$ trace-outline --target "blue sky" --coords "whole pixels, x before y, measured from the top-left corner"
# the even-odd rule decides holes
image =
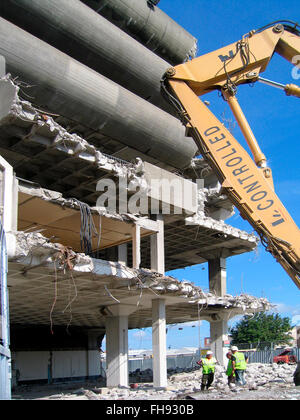
[[[300,103],[297,98],[287,97],[282,91],[256,82],[255,87],[241,86],[238,91],[238,99],[273,172],[275,191],[299,227],[300,225],[300,174],[299,167],[300,151],[299,140]],[[239,40],[243,34],[279,19],[286,19],[300,22],[300,9],[298,0],[268,0],[251,2],[208,0],[161,0],[158,6],[166,13],[198,39],[198,56]],[[300,291],[272,256],[259,246],[256,252],[244,254],[227,260],[227,292],[234,295],[244,292],[259,297],[266,297],[277,306],[277,312],[290,318],[294,324],[300,325]],[[199,346],[199,327],[185,326],[180,331],[181,325],[169,327],[167,335],[167,346],[178,348],[185,346]],[[292,78],[292,65],[276,54],[262,76],[283,83],[300,83]],[[178,279],[186,279],[206,289],[208,288],[208,275],[207,264],[169,272]],[[151,329],[129,331],[129,348],[151,348]],[[232,116],[227,104],[214,92],[202,98],[210,101],[210,108],[219,119],[225,110],[227,118]],[[235,215],[227,222],[234,226],[253,233],[252,227],[240,217],[237,210]],[[201,342],[209,333],[209,323],[202,322],[200,328]],[[237,126],[232,133],[248,151],[247,146]]]

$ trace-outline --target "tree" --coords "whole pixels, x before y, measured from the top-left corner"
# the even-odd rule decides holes
[[[282,317],[278,314],[267,314],[264,312],[260,312],[252,316],[244,316],[242,320],[237,323],[234,327],[229,330],[232,337],[232,344],[245,343],[271,342],[275,344],[289,344],[292,338],[290,332],[292,328],[291,322],[288,317]]]

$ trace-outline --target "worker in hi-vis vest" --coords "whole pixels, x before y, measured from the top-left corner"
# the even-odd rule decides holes
[[[212,351],[207,351],[206,356],[205,358],[202,358],[196,363],[202,367],[203,374],[202,376],[201,391],[208,390],[214,380],[215,366],[217,362],[217,361],[213,356],[213,355]]]
[[[232,353],[229,351],[226,355],[226,356],[228,359],[228,363],[227,367],[226,374],[228,377],[228,385],[230,388],[231,384],[235,384],[235,382],[236,376],[233,368]]]
[[[244,375],[247,365],[247,363],[245,357],[243,353],[238,351],[238,347],[232,345],[231,350],[232,354],[231,361],[232,359],[233,370],[236,376],[236,384],[241,385],[246,385],[246,381],[245,380]]]

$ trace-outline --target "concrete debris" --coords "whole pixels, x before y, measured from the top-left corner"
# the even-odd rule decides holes
[[[218,305],[226,308],[239,308],[250,313],[251,313],[252,309],[255,313],[259,310],[269,310],[271,306],[269,302],[266,298],[257,298],[246,294],[242,294],[238,296],[234,296],[227,294],[223,297],[219,297],[215,294],[211,292],[205,293],[202,288],[196,286],[192,283],[184,281],[180,281],[173,277],[160,275],[159,273],[154,273],[149,270],[141,269],[138,276],[142,283],[141,285],[137,284],[138,287],[150,288],[160,294],[172,292],[171,294],[183,296],[189,299],[189,303],[196,303],[200,305]]]
[[[0,82],[6,82],[6,87],[12,88],[12,98],[9,112],[0,121],[1,126],[20,124],[29,123],[26,127],[26,140],[38,143],[50,150],[55,149],[67,155],[85,160],[98,169],[106,172],[114,178],[126,179],[133,190],[138,188],[140,192],[148,193],[150,188],[146,179],[144,167],[144,163],[140,158],[136,158],[135,162],[126,162],[100,152],[97,148],[75,133],[70,133],[55,121],[53,117],[37,109],[29,102],[20,99],[18,93],[20,88],[7,74]],[[233,215],[233,206],[221,192],[220,183],[219,185],[198,190],[198,202],[197,213],[193,216],[186,219],[186,224],[194,224],[211,228],[216,226],[217,230],[224,231],[229,234],[235,229],[225,226],[223,220]],[[35,185],[33,195],[38,194],[44,199],[55,200],[61,204],[72,207],[76,206],[71,199],[64,199],[60,193],[47,191],[43,189],[38,190]],[[97,209],[102,214],[122,220],[137,220],[138,215],[123,214],[119,215],[112,215],[104,208]],[[247,233],[239,231],[238,237],[248,240]],[[204,175],[203,170],[208,171],[209,166],[205,165],[200,175]],[[204,163],[196,164],[201,167]]]
[[[202,288],[186,281],[181,281],[171,276],[164,275],[145,269],[136,269],[130,268],[123,264],[92,258],[82,253],[76,253],[73,250],[58,243],[52,243],[39,232],[14,232],[15,242],[15,252],[13,255],[9,254],[9,260],[21,263],[33,268],[42,265],[51,269],[54,263],[57,265],[57,269],[61,270],[67,267],[75,272],[88,273],[102,277],[112,276],[121,279],[127,279],[127,283],[119,286],[120,289],[129,287],[137,290],[148,289],[159,296],[166,294],[174,296],[179,296],[186,299],[191,304],[222,307],[226,309],[236,310],[250,313],[270,309],[270,304],[266,298],[258,298],[245,294],[234,296],[227,294],[223,297],[219,297],[211,292],[205,293]]]
[[[18,94],[20,88],[9,74],[0,79],[0,82],[10,84],[14,93],[14,97],[11,102],[10,112],[0,121],[2,126],[12,123],[19,119],[24,122],[32,123],[31,131],[25,137],[47,146],[49,148],[55,148],[67,154],[78,157],[93,163],[100,169],[104,170],[116,176],[126,177],[130,180],[139,179],[143,178],[143,172],[142,161],[138,158],[136,163],[121,161],[102,153],[94,146],[76,134],[70,133],[60,125],[46,112],[37,109],[28,101],[21,100]]]
[[[185,221],[186,225],[190,225],[201,226],[210,229],[216,230],[225,235],[230,235],[240,239],[246,240],[251,242],[256,245],[258,245],[259,239],[255,234],[248,233],[244,231],[234,227],[227,224],[222,220],[217,220],[211,217],[206,216],[202,205],[201,209],[199,205],[199,211],[197,211],[197,214],[186,218]]]
[[[46,43],[17,27],[1,18],[0,34],[1,38],[0,53],[5,56],[7,70],[14,77],[18,76],[23,83],[22,94],[32,98],[35,105],[43,109],[47,108],[51,112],[62,116],[85,127],[90,132],[98,133],[133,149],[136,157],[145,152],[150,157],[178,169],[186,167],[197,152],[197,147],[192,139],[185,137],[185,130],[179,120],[114,82],[75,60]],[[29,88],[24,92],[25,82]],[[12,34],[8,39],[7,33]]]
[[[234,207],[226,194],[224,194],[221,183],[218,180],[212,169],[202,157],[192,159],[190,167],[185,172],[186,176],[194,180],[202,180],[203,184],[201,189],[199,184],[198,192],[199,214],[206,215],[218,220],[222,219],[224,220],[230,217],[234,214]],[[220,211],[222,208],[222,214]],[[204,211],[204,206],[205,208],[205,214]]]
[[[73,209],[80,210],[77,199],[69,198],[64,198],[62,193],[50,190],[43,188],[36,184],[23,180],[19,180],[19,184],[18,188],[19,192],[32,196],[37,197],[55,204]],[[101,207],[91,206],[90,209],[93,214],[103,216],[107,218],[129,223],[148,221],[148,219],[146,216],[142,216],[138,214],[124,213],[121,214],[117,213],[110,213],[105,207]],[[140,169],[141,164],[137,159],[137,164]],[[138,177],[132,174],[131,180]],[[143,185],[143,178],[141,178],[140,185]]]
[[[9,261],[21,261],[30,255],[34,261],[36,259],[43,260],[45,264],[51,262],[54,255],[61,250],[61,245],[56,243],[51,243],[50,240],[38,232],[9,232],[8,234],[15,238],[14,244],[15,244],[14,252],[8,252],[8,257]],[[33,260],[32,263],[34,264]]]
[[[167,388],[154,388],[151,382],[139,382],[137,387],[124,387],[106,388],[104,384],[86,383],[82,384],[81,388],[74,389],[75,384],[63,384],[46,388],[32,386],[25,388],[19,387],[12,399],[55,399],[72,400],[76,399],[95,400],[182,400],[190,399],[205,400],[300,400],[300,388],[293,384],[293,373],[296,366],[254,363],[247,366],[245,377],[247,383],[244,387],[228,386],[224,367],[217,366],[214,383],[208,391],[200,392],[202,374],[202,370],[197,367],[189,369],[189,372],[169,373],[168,384]],[[152,374],[151,369],[147,369],[147,372],[138,372],[141,380]],[[136,375],[129,380],[136,380]]]

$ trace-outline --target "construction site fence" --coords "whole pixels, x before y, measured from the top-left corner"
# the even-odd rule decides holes
[[[171,356],[167,357],[167,369],[186,369],[193,368],[198,365],[195,363],[199,360],[199,356],[195,355],[185,355]],[[129,360],[129,372],[135,372],[138,368],[140,371],[144,371],[148,369],[153,369],[153,359],[149,358],[150,359]]]
[[[195,354],[191,355],[185,355],[171,356],[167,357],[167,369],[182,369],[184,370],[194,368],[198,366],[196,363],[199,359],[199,354]],[[128,363],[128,367],[129,373],[134,373],[139,369],[141,372],[153,369],[153,358],[139,358],[137,359],[129,359]],[[106,371],[106,362],[102,360],[102,370],[103,370],[102,374]]]
[[[249,348],[242,349],[243,345],[238,348],[243,351],[248,357],[248,363],[257,363],[268,364],[273,363],[273,357],[279,355],[283,350],[282,348],[278,349],[273,348],[272,346],[268,347],[264,347],[263,351],[255,348]],[[197,367],[196,363],[199,359],[199,353],[194,353],[196,354],[190,355],[167,356],[167,369],[184,369],[182,370],[191,369]],[[153,358],[138,358],[136,359],[130,359],[128,362],[128,367],[129,373],[133,373],[140,369],[141,372],[153,369]],[[293,348],[293,352],[296,356],[298,361],[300,361],[300,348]],[[102,375],[105,374],[106,368],[106,364],[104,359],[101,366],[102,370]]]
[[[248,357],[248,363],[263,363],[267,364],[269,363],[273,363],[273,358],[278,355],[284,351],[283,347],[278,348],[272,343],[253,343],[249,344],[238,344],[239,350],[243,351]],[[299,362],[300,360],[300,348],[296,347],[289,347],[293,353],[296,357]]]

